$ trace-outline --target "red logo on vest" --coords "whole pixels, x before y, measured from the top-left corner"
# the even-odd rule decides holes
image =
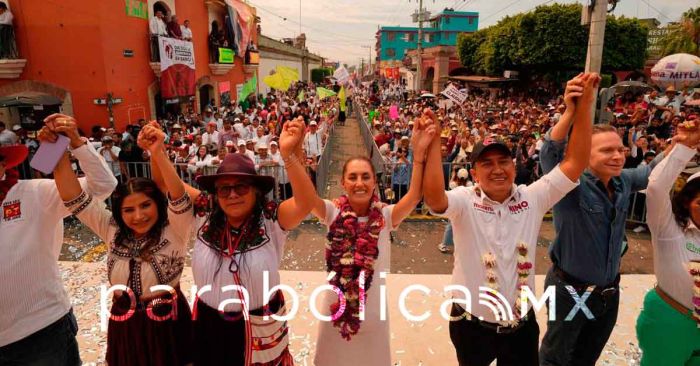
[[[518,214],[523,212],[529,210],[529,204],[527,201],[523,201],[517,203],[513,205],[508,205],[508,206],[510,213],[514,214]]]
[[[10,221],[21,218],[21,205],[19,200],[14,201],[3,203],[3,215],[4,221]]]

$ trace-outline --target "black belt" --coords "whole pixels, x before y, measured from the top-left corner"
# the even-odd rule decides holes
[[[584,282],[570,275],[557,266],[553,266],[553,273],[563,281],[578,291],[586,290],[591,287],[593,287],[592,293],[600,295],[605,298],[610,298],[618,292],[620,280],[620,274],[618,274],[613,282],[603,286],[599,286]]]
[[[511,334],[522,328],[531,317],[535,318],[534,310],[532,309],[514,325],[503,325],[498,323],[494,323],[481,320],[477,317],[467,312],[458,304],[454,304],[462,314],[457,315],[468,314],[464,319],[469,322],[477,324],[484,328],[492,330],[498,334]]]

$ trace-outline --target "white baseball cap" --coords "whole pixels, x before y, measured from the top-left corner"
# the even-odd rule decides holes
[[[14,125],[12,128],[13,131],[17,131],[23,128],[19,125]]]
[[[246,142],[244,140],[240,139],[237,141],[237,145],[239,146],[244,145],[246,145]]]
[[[264,143],[258,143],[256,146],[256,150],[263,149],[268,149],[268,145]]]
[[[468,178],[468,171],[464,168],[460,168],[457,173],[457,177],[461,179],[465,179]]]
[[[228,147],[232,147],[234,146],[234,142],[230,140],[226,142],[225,146]]]
[[[271,141],[270,144],[271,147],[273,145],[278,146],[278,143],[275,141]]]
[[[313,126],[317,125],[317,122],[315,120],[311,120],[313,121],[310,121],[309,126],[315,125]]]

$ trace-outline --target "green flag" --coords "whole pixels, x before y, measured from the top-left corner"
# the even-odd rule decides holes
[[[298,101],[301,102],[304,100],[305,96],[304,92],[305,91],[301,90],[298,95],[297,98]]]
[[[257,77],[255,75],[245,83],[241,91],[241,95],[238,96],[239,100],[244,100],[248,96],[256,92],[257,81]]]
[[[322,87],[317,87],[316,89],[316,93],[318,96],[320,100],[324,99],[328,97],[334,96],[337,94],[333,91]]]

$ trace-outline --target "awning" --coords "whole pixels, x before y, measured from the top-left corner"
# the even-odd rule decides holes
[[[12,96],[0,97],[0,107],[11,107],[24,106],[47,105],[60,105],[63,103],[62,100],[54,96],[48,95],[39,95],[25,96],[19,95],[21,96]]]

